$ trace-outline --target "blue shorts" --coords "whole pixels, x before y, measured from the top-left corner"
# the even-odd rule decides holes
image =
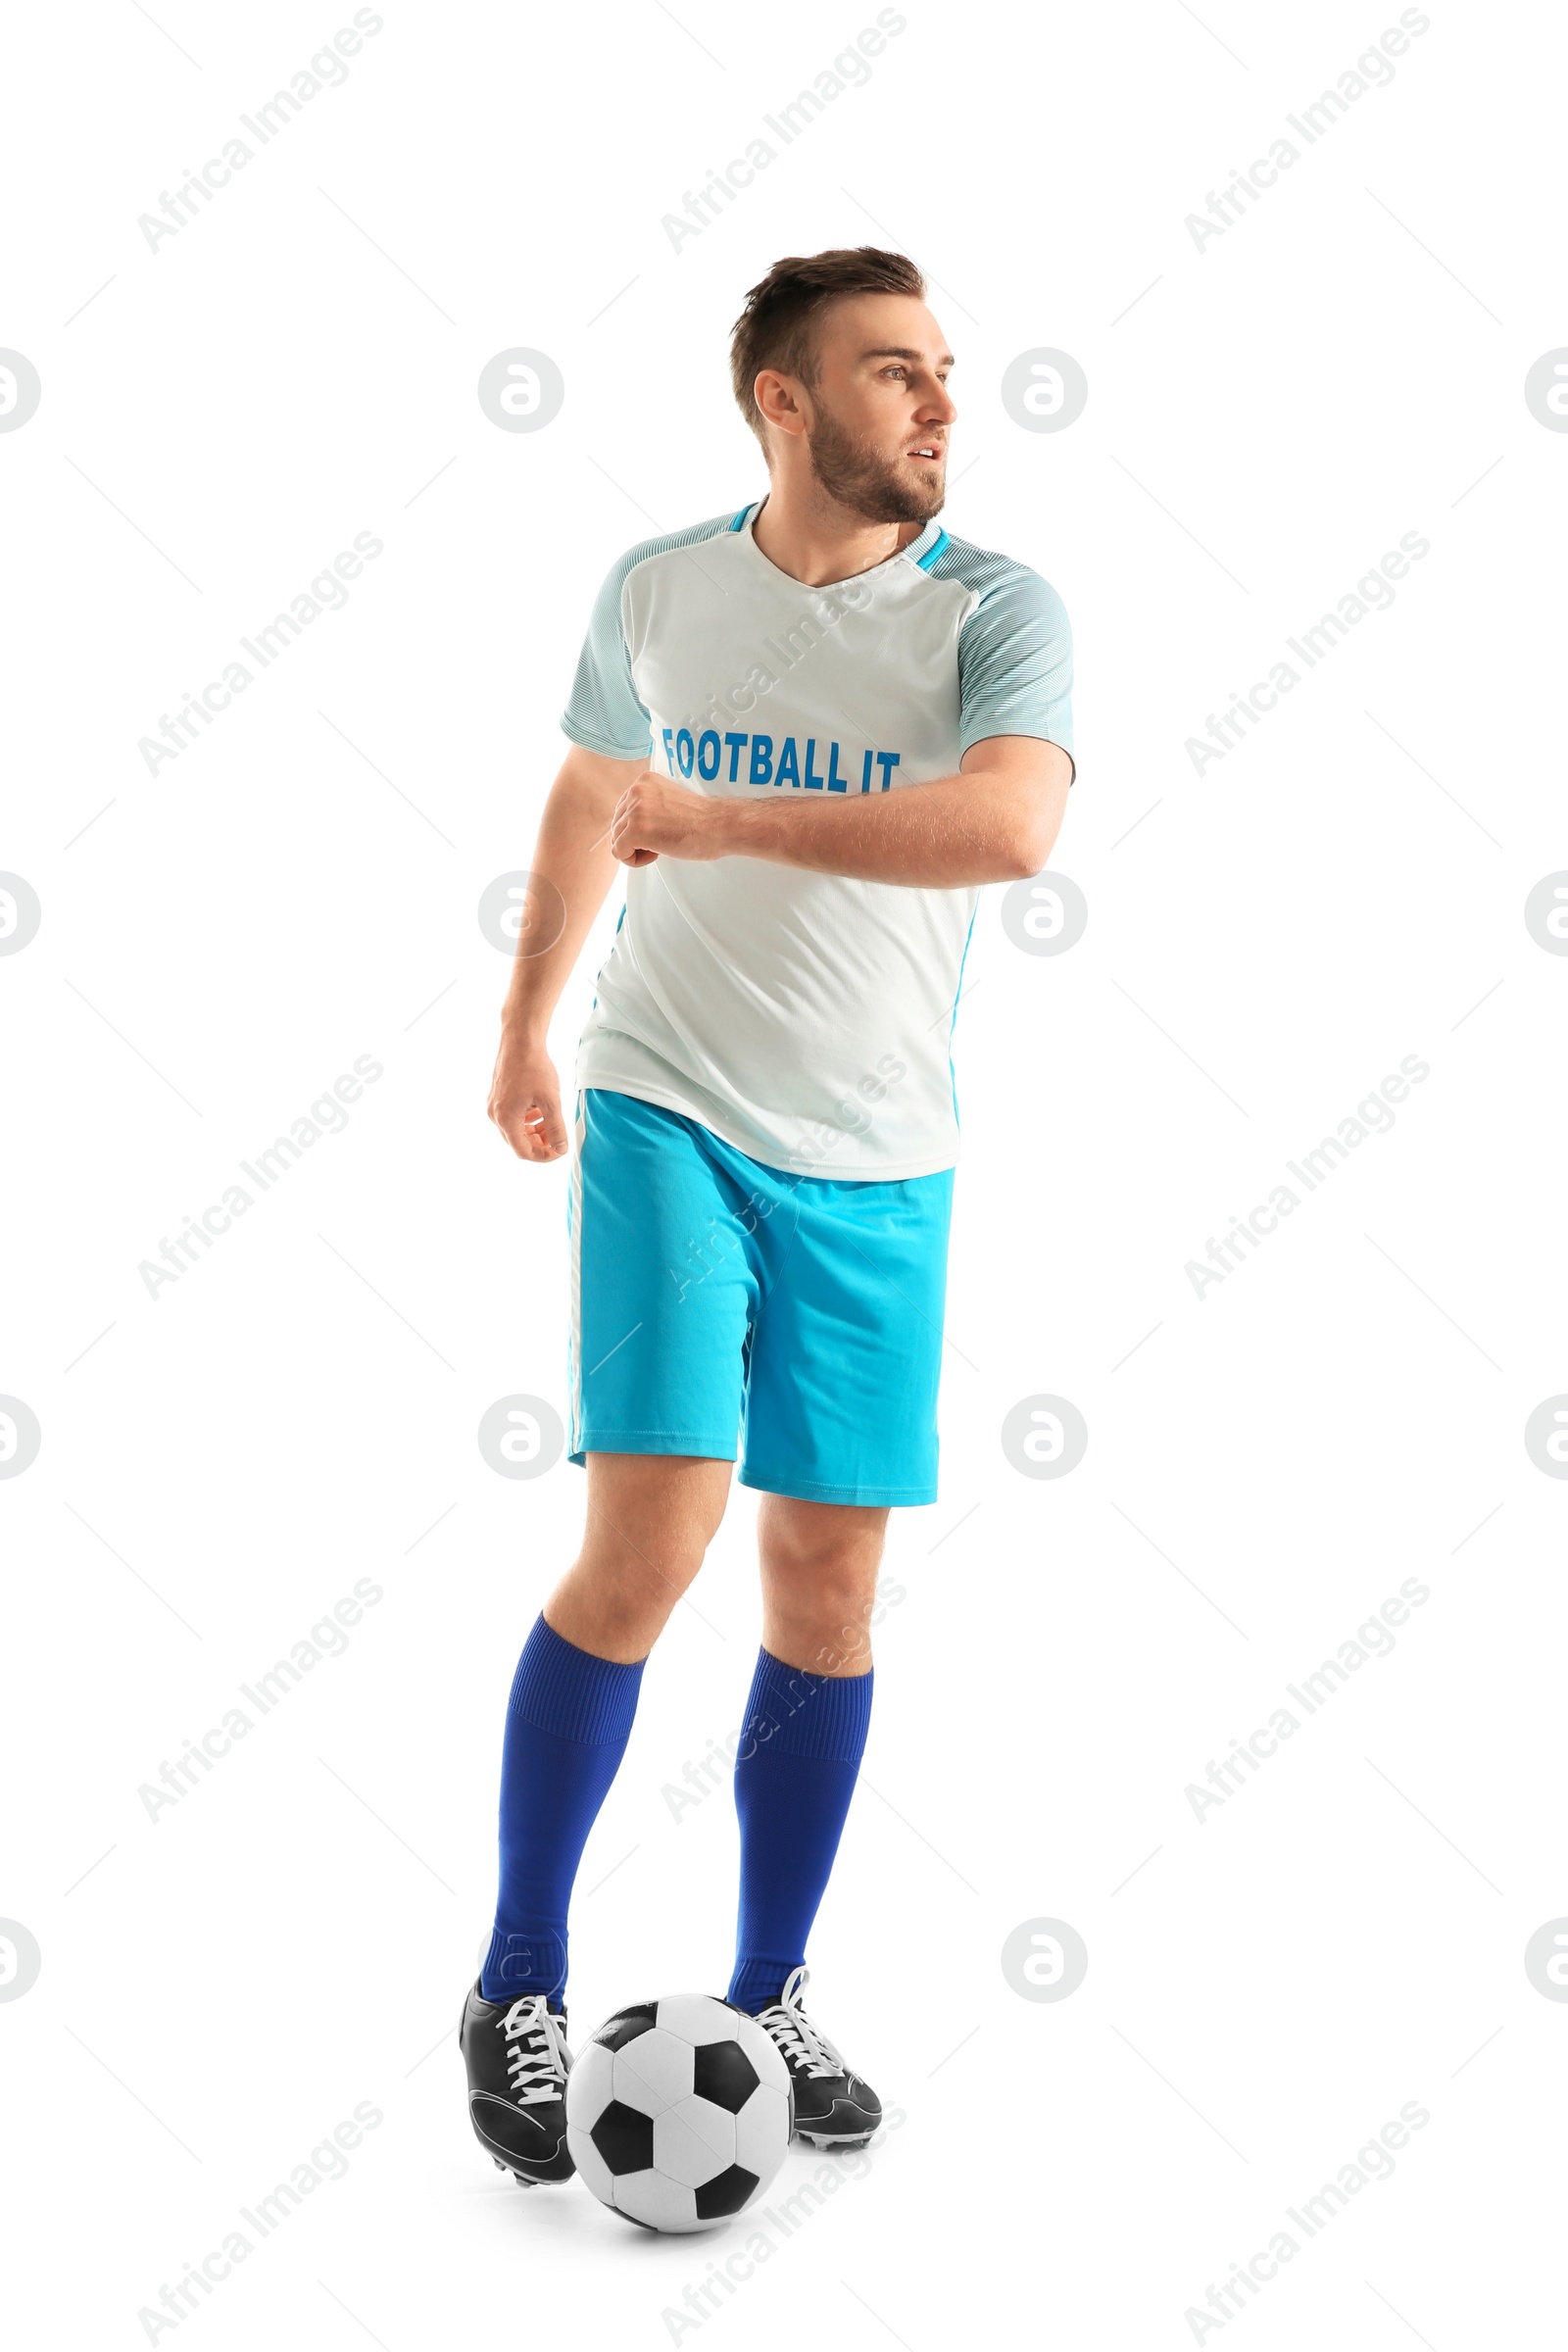
[[[794,1176],[748,1158],[692,1118],[626,1095],[594,1088],[579,1094],[568,1205],[572,1304],[569,1373],[571,1460],[596,1451],[738,1459],[742,1483],[758,1490],[825,1502],[869,1506],[928,1504],[937,1498],[937,1409],[953,1171],[879,1183]]]

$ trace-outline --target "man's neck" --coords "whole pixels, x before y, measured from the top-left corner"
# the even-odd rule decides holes
[[[774,485],[751,527],[757,547],[778,569],[809,586],[823,586],[858,575],[889,560],[920,535],[926,525],[921,520],[888,523],[867,521],[832,501],[796,501]]]

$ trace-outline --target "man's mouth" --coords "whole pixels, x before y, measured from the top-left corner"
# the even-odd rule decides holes
[[[930,463],[942,463],[945,458],[945,446],[935,442],[911,447],[906,453],[909,458]]]

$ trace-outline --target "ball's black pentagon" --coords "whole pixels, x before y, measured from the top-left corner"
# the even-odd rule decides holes
[[[651,2169],[653,2164],[653,2119],[616,2100],[612,2100],[592,2127],[590,2136],[611,2174],[616,2176]]]
[[[613,2051],[654,2028],[657,2004],[650,2002],[629,2007],[614,2015],[591,2038]]]
[[[724,2041],[701,2045],[694,2051],[694,2091],[696,2095],[730,2113],[737,2113],[758,2086],[759,2078],[750,2058],[736,2041]]]
[[[711,2220],[731,2215],[742,2209],[759,2185],[759,2177],[736,2163],[694,2191],[697,2217],[701,2220]]]

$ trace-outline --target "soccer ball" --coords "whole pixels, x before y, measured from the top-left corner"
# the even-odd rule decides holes
[[[792,2130],[793,2098],[788,2065],[767,2033],[752,2018],[719,1998],[683,1994],[625,2008],[608,2020],[577,2056],[566,2081],[566,2139],[577,2171],[596,2197],[631,2222],[663,2232],[692,2232],[736,2215],[763,2193],[783,2162]]]

